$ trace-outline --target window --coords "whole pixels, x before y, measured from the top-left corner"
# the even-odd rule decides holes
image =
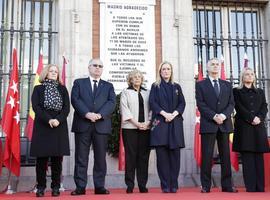
[[[236,85],[239,83],[240,73],[244,65],[244,58],[246,54],[249,61],[248,66],[254,69],[257,77],[258,83],[261,87],[265,89],[266,78],[264,62],[264,47],[267,41],[264,38],[262,27],[262,14],[263,4],[256,3],[239,3],[227,2],[223,3],[219,1],[215,3],[217,1],[193,1],[193,28],[194,47],[196,58],[195,63],[198,63],[201,59],[204,72],[206,71],[205,67],[208,59],[212,57],[216,57],[220,59],[223,54],[227,78]]]
[[[0,0],[0,17],[1,21],[0,38],[0,113],[2,118],[3,107],[4,107],[9,79],[9,75],[12,69],[12,49],[16,47],[18,54],[20,90],[20,95],[21,139],[22,143],[21,144],[22,152],[28,152],[28,141],[24,136],[24,130],[29,111],[30,99],[33,87],[33,83],[38,63],[38,59],[40,51],[42,48],[43,58],[43,63],[47,64],[55,61],[54,42],[57,36],[57,32],[55,30],[55,21],[53,21],[55,14],[54,0]],[[22,162],[27,162],[28,153],[26,153],[26,159],[22,159]],[[0,136],[3,136],[2,132]]]

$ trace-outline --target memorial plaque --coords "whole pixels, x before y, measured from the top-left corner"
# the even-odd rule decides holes
[[[154,11],[155,1],[151,0],[140,1],[136,0],[100,0],[100,57],[104,63],[105,66],[102,78],[114,84],[116,92],[119,93],[123,88],[127,87],[126,78],[127,74],[134,69],[142,71],[145,77],[145,86],[150,90],[151,85],[155,80],[156,73],[155,38],[155,15]]]

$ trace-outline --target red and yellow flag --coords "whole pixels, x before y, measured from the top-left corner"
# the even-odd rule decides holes
[[[120,127],[119,140],[119,148],[118,163],[118,170],[120,171],[124,171],[125,169],[125,150],[123,140],[122,131],[122,127]]]
[[[31,141],[33,129],[34,120],[35,116],[35,114],[32,108],[32,105],[30,105],[30,109],[29,111],[27,123],[25,129],[25,134],[28,138]],[[34,81],[34,88],[35,86],[40,84],[39,79],[40,74],[43,68],[43,57],[42,52],[40,52],[38,66]]]
[[[194,141],[194,157],[198,166],[201,167],[202,157],[201,148],[201,144],[200,127],[200,113],[197,107],[196,108],[196,119]],[[203,80],[202,63],[200,58],[199,57],[198,68],[198,77],[197,81],[199,81]]]
[[[238,171],[239,169],[238,154],[232,150],[233,138],[234,133],[230,133],[229,138],[230,154],[231,165],[232,165],[235,170]],[[226,80],[226,77],[224,63],[224,58],[221,54],[221,74],[220,76],[222,80]]]

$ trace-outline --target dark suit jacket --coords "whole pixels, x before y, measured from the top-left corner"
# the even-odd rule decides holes
[[[103,80],[100,80],[95,97],[93,97],[92,91],[91,82],[89,78],[84,78],[82,79],[78,79],[74,81],[74,83],[71,94],[71,103],[75,110],[74,115],[72,127],[72,131],[77,133],[80,132],[84,132],[88,130],[91,125],[90,120],[86,119],[85,116],[87,112],[93,112],[101,114],[102,118],[94,123],[97,132],[103,134],[111,134],[111,115],[115,107],[116,99],[114,89],[112,84]]]
[[[265,98],[264,91],[261,89],[249,88],[244,87],[240,89],[234,87],[233,92],[236,104],[235,107],[236,112],[235,121],[235,131],[233,143],[233,150],[241,152],[269,152],[269,146],[267,138],[267,133],[264,121],[268,110],[267,105]],[[257,125],[252,125],[252,122],[255,116],[260,117],[261,123]]]
[[[186,103],[183,95],[182,90],[179,84],[175,83],[173,85],[173,106],[172,104],[173,111],[177,110],[180,115],[176,116],[172,122],[165,122],[164,116],[160,115],[160,111],[164,110],[165,112],[169,112],[169,107],[170,107],[168,99],[165,90],[162,85],[158,86],[153,83],[150,93],[149,100],[150,108],[152,111],[152,124],[150,142],[150,146],[167,146],[172,149],[177,148],[183,148],[185,147],[183,127],[183,117],[182,115],[184,111]]]
[[[220,132],[229,133],[233,132],[232,122],[231,117],[234,107],[234,99],[231,85],[229,82],[219,79],[220,91],[219,97],[217,97],[211,82],[209,78],[205,79],[196,83],[196,98],[197,106],[199,110],[201,115],[200,122],[200,134],[207,133],[216,133],[220,128]],[[219,113],[223,113],[226,117],[226,119],[222,125],[218,125],[213,119],[214,115]]]

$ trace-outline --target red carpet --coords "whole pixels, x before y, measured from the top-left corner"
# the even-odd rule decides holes
[[[94,195],[92,190],[87,190],[87,195],[77,196],[70,196],[70,191],[64,192],[60,196],[55,198],[51,197],[50,191],[46,192],[44,197],[39,199],[47,199],[70,200],[113,200],[172,200],[266,200],[270,199],[270,192],[260,193],[249,193],[245,192],[241,187],[239,193],[235,193],[233,194],[220,192],[218,188],[211,189],[211,193],[205,194],[201,194],[199,188],[183,188],[178,191],[178,193],[174,194],[170,193],[170,194],[161,193],[161,190],[156,188],[150,188],[149,193],[145,194],[140,194],[136,189],[133,194],[126,194],[124,189],[110,189],[111,193],[110,195]],[[37,199],[34,193],[24,193],[20,192],[12,195],[0,194],[0,200],[22,200]]]

